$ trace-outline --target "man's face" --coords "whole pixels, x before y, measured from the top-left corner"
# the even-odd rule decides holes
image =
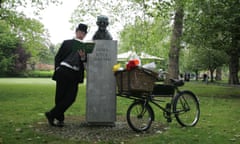
[[[107,22],[103,20],[99,20],[97,23],[97,25],[98,25],[100,30],[103,31],[105,31],[108,24]]]
[[[86,33],[79,30],[77,30],[76,33],[76,38],[82,40],[85,38],[86,34]]]

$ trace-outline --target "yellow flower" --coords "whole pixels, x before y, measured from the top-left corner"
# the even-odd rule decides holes
[[[112,69],[113,72],[115,72],[120,68],[120,64],[118,63],[119,64],[115,64]]]

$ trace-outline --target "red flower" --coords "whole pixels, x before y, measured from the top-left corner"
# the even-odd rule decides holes
[[[137,59],[132,59],[134,60],[129,60],[127,66],[126,64],[126,69],[129,70],[130,70],[138,66],[139,64],[139,60]]]

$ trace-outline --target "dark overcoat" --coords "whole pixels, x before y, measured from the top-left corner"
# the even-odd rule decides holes
[[[58,79],[57,70],[61,67],[60,63],[66,59],[73,51],[74,50],[73,45],[74,45],[74,41],[77,41],[73,39],[69,39],[71,40],[65,40],[62,44],[57,53],[55,57],[55,70],[52,78],[53,80],[57,80]],[[86,62],[86,59],[85,61],[81,61],[81,57],[79,55],[79,70],[77,74],[77,80],[75,80],[79,83],[83,83],[84,79],[84,62]]]

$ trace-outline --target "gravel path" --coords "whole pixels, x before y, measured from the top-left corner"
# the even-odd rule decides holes
[[[133,138],[134,137],[145,137],[156,134],[159,134],[165,131],[166,131],[167,127],[159,122],[153,122],[150,129],[146,132],[141,133],[137,133],[130,128],[127,123],[125,119],[125,117],[117,117],[117,120],[114,127],[102,126],[90,126],[85,123],[85,117],[80,117],[68,116],[65,121],[66,125],[62,128],[54,127],[49,126],[46,120],[45,119],[39,122],[34,126],[36,131],[38,132],[63,138],[64,139],[69,139],[77,141],[84,141],[94,143],[102,141],[103,142],[120,143],[124,143]]]

